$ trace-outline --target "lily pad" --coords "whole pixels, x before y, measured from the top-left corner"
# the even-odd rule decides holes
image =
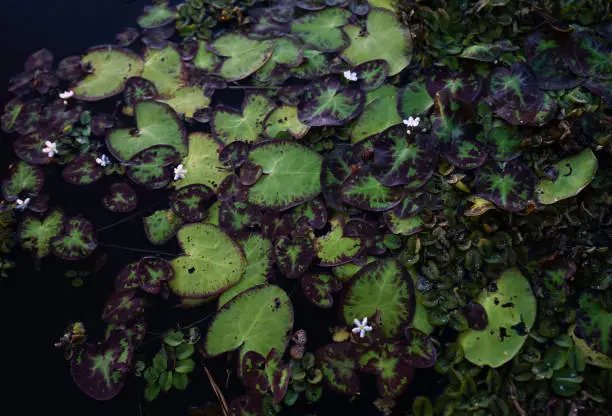
[[[277,239],[274,245],[276,264],[281,271],[287,278],[294,279],[300,277],[307,271],[315,257],[315,253],[312,240],[308,237],[297,238],[292,241],[290,238],[284,236]]]
[[[46,135],[38,131],[19,137],[13,144],[13,148],[17,156],[24,161],[29,163],[38,165],[51,163],[52,159],[48,154],[43,152],[47,139]]]
[[[125,213],[133,211],[137,206],[137,196],[133,188],[128,183],[115,183],[110,186],[106,195],[102,199],[103,206],[108,210],[112,212],[116,212]]]
[[[377,89],[366,94],[365,103],[363,111],[357,120],[353,123],[350,131],[351,139],[353,143],[357,142],[365,138],[382,132],[390,127],[402,122],[396,108],[396,102],[397,88],[389,84],[385,84]]]
[[[280,287],[269,285],[258,285],[241,293],[226,304],[218,311],[208,329],[203,351],[207,356],[216,356],[240,348],[240,363],[247,351],[253,351],[266,356],[274,349],[278,351],[285,351],[293,324],[293,307],[287,294]]]
[[[32,253],[35,258],[40,259],[48,255],[50,248],[50,241],[61,233],[64,225],[64,215],[60,210],[56,209],[47,214],[47,216],[40,220],[32,216],[26,216],[20,223],[18,231],[17,238],[24,250]]]
[[[125,88],[123,92],[123,103],[124,105],[122,109],[123,114],[133,117],[135,104],[139,102],[157,98],[158,94],[154,83],[147,79],[140,77],[131,77],[126,81]]]
[[[20,194],[26,191],[31,194],[38,194],[44,185],[44,173],[39,167],[29,164],[23,161],[19,161],[12,166],[9,178],[2,182],[2,190],[5,200],[12,202],[19,198]]]
[[[263,176],[249,189],[249,202],[264,208],[283,210],[290,208],[312,199],[321,192],[321,181],[320,181],[322,157],[318,154],[301,145],[287,141],[272,141],[260,144],[253,148],[249,155],[249,161],[263,168]]]
[[[401,357],[404,362],[409,365],[416,368],[428,368],[434,366],[437,359],[437,351],[430,336],[420,330],[413,328],[406,328],[404,333],[407,343],[401,343],[402,355]]]
[[[324,52],[335,52],[345,48],[349,44],[349,40],[346,35],[340,28],[348,23],[351,15],[350,11],[340,8],[327,8],[327,9],[307,14],[295,20],[291,23],[291,32],[297,36],[303,43],[317,50]]]
[[[557,177],[554,181],[549,178],[544,177],[540,179],[537,185],[536,192],[539,203],[546,205],[553,204],[558,201],[575,196],[583,190],[594,179],[598,166],[598,161],[592,150],[587,148],[577,155],[561,160],[552,166],[557,168],[559,173]]]
[[[160,294],[162,283],[171,280],[174,276],[174,270],[169,262],[160,258],[150,256],[144,257],[138,262],[136,269],[136,274],[140,282],[140,287],[148,293],[156,294]]]
[[[171,263],[175,271],[175,278],[169,282],[169,287],[177,296],[192,298],[205,298],[217,295],[240,280],[246,267],[246,260],[243,252],[239,245],[219,228],[210,224],[194,223],[183,226],[178,232],[177,238],[186,255],[175,258]]]
[[[179,50],[175,45],[170,44],[161,49],[156,49],[146,48],[144,56],[144,69],[142,73],[142,77],[152,82],[160,96],[166,99],[172,97],[177,90],[185,84],[187,74]]]
[[[509,268],[495,282],[495,290],[483,289],[476,301],[484,307],[488,318],[488,327],[484,330],[476,330],[470,329],[462,333],[459,338],[459,342],[463,349],[467,360],[479,366],[487,365],[496,368],[511,360],[518,353],[526,339],[535,321],[537,310],[537,303],[528,280],[515,268]]]
[[[228,81],[236,81],[247,77],[256,71],[266,63],[273,53],[274,47],[274,42],[266,40],[259,40],[251,39],[245,36],[234,33],[227,33],[222,35],[209,45],[209,49],[218,55],[225,58],[218,70],[218,74]]]
[[[500,123],[500,125],[495,126],[487,133],[486,138],[489,154],[494,160],[501,161],[508,161],[517,158],[521,153],[521,149],[522,137],[519,131],[514,127],[510,125]]]
[[[115,292],[110,296],[105,305],[102,312],[102,318],[105,322],[119,324],[127,322],[133,319],[144,311],[144,298],[138,295],[138,290],[130,290],[132,291],[119,292]]]
[[[355,68],[355,72],[358,74],[359,84],[363,91],[368,92],[376,90],[384,84],[389,74],[389,64],[384,60],[379,59],[362,63]]]
[[[92,183],[104,176],[104,170],[101,166],[97,164],[94,156],[90,154],[85,154],[76,158],[65,167],[62,172],[62,175],[65,181],[74,185],[87,185]]]
[[[219,154],[218,158],[220,162],[228,167],[233,169],[238,168],[247,161],[249,150],[249,145],[245,142],[236,140],[238,141],[233,141],[223,147]]]
[[[138,262],[132,262],[124,266],[119,272],[115,278],[114,283],[114,288],[115,292],[126,292],[135,290],[140,287],[140,281],[139,277],[136,272],[137,268]]]
[[[305,49],[303,52],[303,62],[297,67],[290,69],[291,74],[296,77],[302,79],[311,80],[330,74],[332,61],[328,54],[314,49]]]
[[[260,210],[255,206],[245,202],[230,201],[223,202],[219,208],[218,215],[218,221],[221,229],[233,236],[241,236],[251,231],[254,226],[260,223]]]
[[[300,219],[305,218],[309,226],[315,229],[322,229],[327,223],[327,210],[324,203],[319,197],[308,202],[297,206],[294,215],[294,219],[297,224]]]
[[[389,187],[384,185],[378,181],[370,169],[366,168],[362,168],[347,178],[341,188],[341,197],[343,202],[363,210],[370,211],[385,211],[392,208],[400,203],[404,196],[404,191],[399,187]]]
[[[476,73],[455,73],[448,71],[440,71],[433,74],[427,81],[426,86],[429,94],[432,98],[439,92],[443,90],[447,91],[454,97],[466,103],[473,103],[479,96],[483,87],[482,81]]]
[[[369,12],[366,23],[367,35],[362,36],[360,26],[354,25],[343,26],[343,30],[350,39],[350,45],[342,51],[341,57],[354,66],[370,61],[380,59],[385,60],[389,66],[389,76],[393,76],[399,73],[410,64],[412,52],[412,38],[409,30],[399,22],[394,12],[384,9],[374,8]]]
[[[274,82],[280,76],[289,76],[285,69],[299,66],[303,59],[302,45],[296,38],[285,36],[275,39],[275,44],[273,52],[270,58],[255,74],[255,79],[260,82]]]
[[[308,274],[300,279],[303,294],[313,304],[321,308],[331,308],[333,305],[333,300],[332,293],[340,291],[342,287],[342,281],[336,277],[324,274]]]
[[[62,259],[71,261],[80,260],[87,257],[96,249],[98,244],[95,236],[95,232],[92,224],[84,218],[80,217],[72,217],[66,221],[63,233],[51,239],[51,250],[53,254]]]
[[[100,46],[90,49],[82,59],[83,66],[92,67],[92,72],[74,86],[74,98],[86,101],[96,101],[113,96],[123,91],[126,82],[130,77],[141,76],[144,69],[144,62],[140,57],[130,50],[116,46],[106,45],[108,46]]]
[[[208,107],[212,99],[198,86],[186,86],[180,88],[174,92],[171,98],[159,101],[170,105],[177,113],[189,118],[193,118],[196,112]]]
[[[216,191],[219,186],[230,173],[226,168],[219,160],[219,153],[222,149],[217,142],[207,133],[191,133],[188,138],[189,146],[189,154],[183,159],[182,163],[187,172],[184,178],[175,182],[174,186],[178,188],[193,184],[203,184]]]
[[[239,180],[242,185],[246,186],[250,186],[256,183],[258,179],[262,176],[263,172],[261,166],[257,165],[247,162],[241,166]]]
[[[173,8],[168,6],[168,2],[164,1],[154,5],[145,7],[143,13],[138,17],[137,22],[140,27],[144,29],[150,29],[165,26],[177,19],[177,12]]]
[[[240,374],[242,374],[244,383],[248,389],[256,391],[260,394],[264,394],[270,391],[272,395],[274,403],[280,403],[285,395],[291,379],[291,367],[287,364],[283,363],[277,355],[278,355],[274,349],[265,357],[258,353],[253,351],[247,351],[242,360]]]
[[[612,312],[606,309],[602,301],[598,297],[591,293],[586,292],[581,295],[579,301],[579,308],[577,312],[577,319],[576,328],[574,334],[585,342],[589,348],[612,359]]]
[[[385,337],[397,337],[404,326],[409,324],[414,314],[415,306],[414,288],[411,280],[406,274],[399,262],[391,258],[385,258],[369,264],[360,270],[350,282],[346,295],[343,301],[343,315],[346,323],[352,323],[354,319],[360,319],[374,316],[378,308],[382,314],[382,332]]]
[[[496,204],[500,208],[512,212],[519,211],[527,207],[528,201],[532,198],[536,179],[535,175],[528,166],[518,160],[506,162],[490,163],[478,170],[476,176],[477,180],[476,185],[478,196]]]
[[[183,225],[183,221],[170,209],[166,210],[159,210],[148,216],[143,218],[144,228],[147,238],[153,245],[162,245],[175,236],[180,227]]]
[[[612,64],[610,58],[612,51],[612,47],[609,41],[597,36],[591,34],[587,31],[576,30],[572,35],[572,46],[569,55],[568,64],[571,70],[578,75],[606,79],[612,78]]]
[[[213,198],[214,194],[212,190],[205,185],[197,184],[193,184],[178,189],[171,195],[170,202],[172,210],[186,222],[198,222],[203,220],[206,216],[206,208],[209,201]]]
[[[207,43],[203,41],[198,41],[198,49],[196,54],[191,62],[195,67],[204,71],[208,73],[212,73],[216,72],[222,60],[219,56],[212,52],[207,49]]]
[[[138,153],[152,146],[161,144],[172,146],[184,157],[187,153],[187,142],[185,130],[175,112],[168,105],[154,101],[143,101],[135,104],[136,129],[113,129],[106,138],[106,144],[113,156],[122,161],[127,162]]]
[[[264,122],[264,128],[265,136],[274,139],[292,139],[290,138],[301,139],[306,135],[311,128],[300,120],[298,114],[298,108],[295,106],[283,105],[268,114]]]
[[[173,174],[172,165],[176,164],[179,158],[179,154],[173,146],[167,145],[154,145],[137,153],[130,159],[130,163],[125,171],[127,175],[134,183],[145,186],[150,189],[159,189],[165,187],[170,181]]]
[[[37,70],[50,70],[53,64],[54,59],[52,54],[48,49],[43,48],[35,52],[28,57],[24,65],[25,72],[31,73]]]
[[[304,97],[298,108],[298,118],[304,123],[310,126],[336,126],[343,125],[358,116],[361,112],[365,103],[365,95],[359,88],[341,84],[338,78],[334,76],[330,76],[309,84],[304,93]]]
[[[377,374],[378,393],[382,397],[395,397],[403,393],[411,382],[415,373],[414,368],[406,363],[402,358],[403,349],[400,343],[383,343],[373,347],[365,348],[364,351],[360,351],[358,361],[360,369],[365,372]]]
[[[415,234],[421,231],[424,227],[424,222],[419,214],[403,218],[398,216],[394,210],[394,209],[384,212],[383,217],[388,227],[393,234],[407,236]]]
[[[9,133],[13,132],[16,122],[24,106],[20,99],[17,98],[10,101],[5,105],[3,114],[0,117],[0,127],[5,133]]]
[[[314,244],[315,251],[319,260],[319,265],[327,267],[336,266],[350,262],[362,252],[365,246],[364,241],[361,237],[349,236],[345,236],[343,231],[344,225],[344,221],[340,216],[329,220],[332,229],[326,234],[315,239]]]
[[[225,144],[228,144],[236,140],[240,140],[246,142],[254,142],[264,138],[264,121],[268,115],[275,107],[271,99],[264,95],[255,93],[246,94],[242,106],[242,111],[237,111],[224,106],[220,106],[215,109],[211,123],[211,127],[214,137],[219,141]]]
[[[359,390],[359,378],[357,373],[358,365],[356,359],[355,345],[350,342],[342,342],[327,345],[319,348],[316,353],[317,362],[324,376],[327,386],[332,390],[338,393],[353,396],[357,394]]]

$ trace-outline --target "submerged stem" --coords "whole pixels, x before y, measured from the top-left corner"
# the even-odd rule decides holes
[[[138,248],[124,246],[112,244],[104,243],[99,243],[99,246],[103,247],[119,249],[137,252],[167,256],[175,257],[181,255],[181,253],[173,253],[155,250],[142,249]]]
[[[100,232],[105,230],[116,226],[125,222],[129,221],[134,218],[140,216],[144,213],[151,210],[151,209],[160,204],[160,202],[156,202],[145,209],[139,211],[127,217],[100,228],[96,230],[96,232]]]

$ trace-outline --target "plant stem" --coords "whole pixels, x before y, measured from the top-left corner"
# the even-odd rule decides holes
[[[278,87],[256,86],[243,86],[236,85],[232,86],[228,86],[227,89],[260,89],[273,90],[277,90],[280,88]]]
[[[207,376],[215,394],[221,406],[224,416],[229,416],[229,409],[226,401],[220,389],[214,380],[210,372],[207,367],[203,364],[204,369]]]
[[[174,257],[181,255],[181,253],[174,253],[166,252],[155,250],[142,249],[131,247],[122,246],[113,244],[99,243],[99,246],[103,247],[110,248],[125,250],[150,254],[160,255]]]
[[[96,232],[100,232],[105,230],[116,226],[125,222],[129,221],[134,218],[140,216],[144,213],[151,210],[154,207],[160,204],[160,202],[158,202],[153,204],[145,209],[139,211],[127,217],[115,222],[97,229]]]

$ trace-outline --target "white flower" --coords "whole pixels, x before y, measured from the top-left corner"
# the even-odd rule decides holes
[[[17,199],[16,202],[16,207],[15,205],[14,209],[21,211],[25,210],[28,206],[30,202],[30,198],[26,198],[25,200]]]
[[[42,152],[45,153],[47,153],[49,157],[53,157],[53,155],[57,153],[57,145],[55,142],[47,141],[45,143],[45,148],[43,148]]]
[[[403,122],[406,126],[410,127],[414,127],[418,126],[420,122],[420,118],[419,117],[413,118],[411,115],[407,120],[403,120]]]
[[[74,96],[74,92],[73,90],[70,90],[62,92],[59,94],[59,98],[66,100]]]
[[[102,153],[101,157],[95,159],[96,163],[103,167],[104,167],[110,164],[111,162],[107,155],[103,154]]]
[[[367,324],[368,318],[364,317],[362,322],[361,323],[358,319],[354,319],[354,323],[356,327],[352,329],[352,332],[356,334],[359,333],[361,338],[363,338],[364,337],[366,332],[372,331],[372,326],[368,326]]]
[[[343,74],[346,79],[350,81],[357,81],[358,77],[357,73],[349,70],[345,71],[344,70]]]
[[[175,169],[174,167],[174,181],[176,181],[184,178],[188,170],[184,169],[183,164],[179,164]]]

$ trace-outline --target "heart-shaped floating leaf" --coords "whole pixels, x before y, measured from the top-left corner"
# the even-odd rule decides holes
[[[115,292],[110,296],[105,305],[102,312],[102,318],[105,322],[118,324],[130,321],[140,314],[144,311],[144,298],[138,295],[138,290],[130,290],[132,291]]]
[[[331,73],[331,69],[330,69],[332,61],[328,55],[323,52],[311,49],[305,49],[303,52],[303,63],[296,67],[290,70],[291,74],[301,79],[312,80]]]
[[[399,217],[394,209],[384,212],[383,217],[386,224],[393,234],[407,236],[415,234],[421,231],[424,227],[424,223],[420,215],[418,214],[406,217]]]
[[[598,166],[598,161],[592,150],[587,148],[580,153],[571,157],[561,160],[553,165],[557,169],[558,175],[554,181],[549,178],[542,177],[537,184],[536,192],[539,203],[546,205],[553,204],[561,200],[575,196],[588,186],[595,176]]]
[[[471,103],[476,100],[479,96],[483,86],[482,80],[475,72],[465,73],[455,73],[445,70],[434,73],[427,81],[426,86],[429,96],[434,97],[439,92],[443,90],[448,91],[450,95],[464,102]]]
[[[219,186],[217,190],[217,195],[218,201],[231,203],[236,202],[247,202],[248,198],[249,188],[245,186],[240,182],[238,177],[234,174],[228,175]]]
[[[436,364],[437,356],[437,352],[431,337],[426,334],[426,333],[414,328],[406,328],[404,333],[407,343],[401,343],[401,359],[407,364],[416,368],[429,368]]]
[[[467,360],[479,366],[487,365],[496,368],[511,360],[520,350],[534,324],[537,312],[537,303],[528,281],[515,267],[506,270],[495,283],[495,291],[482,290],[476,301],[485,308],[488,319],[488,328],[483,331],[469,329],[460,335],[459,342],[463,349]]]
[[[168,2],[164,1],[154,5],[145,7],[143,13],[138,17],[137,22],[140,27],[144,29],[151,29],[165,26],[175,20],[177,16],[176,10],[168,6]]]
[[[175,182],[174,186],[178,188],[193,184],[203,184],[216,191],[219,186],[230,173],[224,165],[219,160],[219,153],[221,149],[218,143],[209,134],[203,133],[191,133],[189,136],[189,154],[183,159],[182,163],[187,172],[184,178]]]
[[[66,221],[64,231],[61,235],[54,237],[51,241],[51,250],[53,254],[62,259],[71,261],[80,260],[89,256],[94,251],[98,244],[95,236],[95,232],[92,224],[84,218],[80,217],[72,217]]]
[[[217,295],[240,280],[246,267],[246,260],[241,247],[218,227],[202,223],[194,223],[183,226],[178,232],[177,236],[180,244],[186,255],[178,257],[171,262],[175,272],[175,278],[169,282],[169,287],[177,296],[192,298],[204,298]]]
[[[131,363],[133,348],[130,338],[126,331],[118,328],[112,330],[109,336],[101,345],[85,344],[73,355],[71,363],[71,375],[76,385],[87,395],[97,400],[110,400],[120,392],[126,379],[127,369]]]
[[[364,109],[358,119],[354,122],[350,131],[351,141],[355,143],[365,138],[379,133],[401,122],[401,120],[396,108],[396,102],[397,88],[389,84],[385,84],[377,89],[366,94]]]
[[[347,212],[347,205],[343,203],[340,197],[340,189],[342,185],[352,172],[353,166],[358,165],[363,162],[359,156],[359,152],[353,146],[337,144],[332,151],[326,154],[322,165],[321,180],[323,193],[326,202],[328,206],[340,212]]]
[[[135,290],[140,287],[140,280],[136,272],[138,262],[132,262],[123,267],[119,272],[115,278],[114,282],[114,286],[115,292],[126,292]]]
[[[187,153],[187,142],[186,133],[178,117],[172,108],[165,104],[154,101],[143,101],[136,104],[135,109],[135,114],[137,129],[113,129],[106,138],[106,144],[113,156],[122,161],[127,162],[138,153],[152,146],[161,144],[172,146],[184,157]]]
[[[270,58],[255,74],[255,79],[260,82],[275,82],[279,76],[288,77],[289,73],[284,70],[288,68],[299,66],[303,59],[302,46],[298,40],[291,37],[286,36],[275,39],[275,44],[273,52]]]
[[[125,88],[123,92],[123,104],[122,113],[129,116],[133,116],[135,104],[139,102],[157,98],[158,93],[154,83],[147,79],[140,77],[131,77],[126,81]]]
[[[485,147],[475,138],[477,126],[474,124],[463,126],[463,131],[460,136],[454,137],[449,146],[445,146],[444,156],[454,165],[461,169],[468,170],[476,169],[485,163],[488,155]]]
[[[265,208],[277,210],[284,210],[312,199],[321,192],[321,183],[320,179],[322,159],[320,155],[305,147],[289,141],[272,141],[260,144],[254,147],[249,154],[249,161],[262,167],[263,175],[249,190],[249,202]]]
[[[13,132],[16,122],[24,106],[20,99],[17,98],[10,101],[5,105],[3,114],[0,117],[0,127],[5,133],[9,133]]]
[[[327,210],[322,199],[316,198],[304,204],[299,205],[296,209],[294,215],[295,222],[298,223],[299,219],[305,218],[308,224],[315,229],[322,229],[327,223]]]
[[[137,28],[129,27],[119,32],[114,36],[117,41],[118,45],[125,47],[129,46],[135,42],[138,38],[140,34]]]
[[[319,348],[316,353],[316,357],[318,365],[324,376],[327,384],[330,389],[338,393],[353,396],[357,394],[359,390],[359,378],[356,372],[358,365],[356,359],[355,345],[350,342],[342,342],[327,345]]]
[[[519,63],[515,63],[510,69],[504,68],[497,68],[491,75],[489,89],[489,93],[491,97],[500,107],[497,112],[499,116],[510,122],[514,116],[512,111],[516,111],[519,123],[512,124],[519,124],[526,123],[532,119],[542,105],[544,98],[543,92],[539,90],[537,80],[531,70],[525,64]]]
[[[349,43],[347,36],[340,28],[348,23],[351,14],[348,10],[340,8],[329,8],[324,10],[307,14],[295,20],[291,24],[291,32],[301,39],[304,44],[323,52],[335,52],[345,48]]]
[[[218,67],[222,60],[221,58],[214,53],[208,50],[206,42],[202,41],[198,41],[198,49],[196,54],[191,61],[191,62],[195,67],[204,71],[208,73],[212,73],[216,72]]]
[[[143,218],[144,228],[147,238],[152,244],[159,245],[165,244],[169,240],[174,237],[178,230],[183,225],[183,221],[170,209],[166,210],[159,210],[148,216]]]
[[[264,128],[265,136],[274,139],[292,139],[290,138],[301,139],[308,133],[310,127],[299,120],[298,113],[298,108],[295,106],[284,105],[277,108],[273,111],[269,113],[264,122]]]
[[[280,403],[286,393],[291,377],[291,368],[288,364],[284,364],[276,355],[276,351],[272,350],[267,358],[254,351],[248,351],[244,356],[241,365],[241,373],[243,377],[244,384],[250,389],[258,392],[264,394],[269,391],[272,393],[274,403]]]
[[[606,356],[612,359],[612,312],[606,309],[601,299],[593,293],[586,292],[581,295],[579,301],[579,308],[577,312],[577,318],[576,329],[573,331],[575,336],[585,342],[590,349]]]
[[[236,81],[247,77],[264,65],[272,55],[274,48],[274,42],[265,40],[262,41],[248,38],[248,37],[234,33],[227,33],[222,35],[209,45],[209,49],[218,55],[225,58],[217,72],[222,77],[228,81]]]
[[[146,292],[154,294],[159,294],[163,283],[171,280],[174,276],[174,270],[172,266],[167,260],[155,257],[149,256],[147,257],[143,257],[138,263],[136,269],[136,274],[140,283],[140,287]]]
[[[414,291],[412,280],[407,277],[403,268],[398,261],[391,258],[384,258],[366,266],[352,279],[343,302],[343,315],[346,323],[352,323],[354,319],[360,319],[374,316],[378,308],[383,315],[382,326],[382,331],[385,337],[397,337],[401,328],[410,323],[414,313],[415,305]]]
[[[18,161],[11,169],[9,178],[2,182],[2,191],[5,199],[12,202],[19,198],[20,194],[23,192],[27,192],[31,194],[38,194],[44,185],[44,173],[39,167],[29,164],[23,161]]]
[[[365,95],[359,88],[351,86],[343,85],[337,77],[333,76],[329,76],[312,83],[305,89],[303,98],[298,107],[298,118],[304,123],[310,126],[336,126],[345,124],[360,114],[365,103]]]
[[[174,92],[171,98],[159,101],[169,105],[178,113],[188,118],[192,118],[195,116],[196,112],[208,107],[212,99],[198,86],[187,86],[180,88]]]
[[[243,276],[239,282],[224,292],[219,298],[219,304],[218,308],[220,308],[236,296],[248,289],[257,285],[265,283],[273,277],[273,247],[271,241],[256,233],[251,233],[246,237],[238,241],[244,251],[247,263]]]
[[[114,116],[110,114],[103,113],[99,113],[92,117],[90,123],[91,129],[91,133],[96,136],[104,136],[108,130],[114,127],[116,121]]]
[[[133,349],[137,349],[143,341],[146,334],[146,322],[143,317],[139,317],[127,323],[123,324],[107,324],[105,332],[105,341],[108,341],[112,337],[115,330],[124,330],[128,335],[130,339]]]
[[[458,57],[484,62],[492,62],[496,61],[499,57],[500,53],[500,49],[498,46],[489,44],[476,44],[466,47],[458,56]]]
[[[104,174],[104,170],[101,166],[97,164],[94,156],[90,154],[84,154],[76,158],[65,167],[62,172],[62,175],[65,181],[74,185],[86,185],[94,182],[101,178]]]
[[[247,186],[251,186],[257,182],[263,173],[261,166],[257,165],[247,162],[240,168],[239,181],[242,185]]]
[[[395,397],[404,392],[414,377],[414,368],[401,359],[404,352],[401,343],[387,343],[367,348],[359,352],[358,365],[361,370],[367,372],[377,374],[378,393],[382,397]]]
[[[568,62],[570,69],[577,75],[607,79],[612,78],[612,64],[610,58],[612,51],[612,47],[610,41],[594,35],[585,30],[576,30],[572,35],[572,45]]]
[[[46,147],[47,135],[41,132],[37,131],[20,137],[13,144],[13,148],[17,156],[24,161],[37,165],[50,163],[52,160],[47,153],[43,153],[43,149]]]
[[[247,351],[254,351],[267,357],[271,350],[285,351],[293,324],[293,307],[287,294],[280,287],[269,285],[258,285],[241,293],[226,304],[218,311],[208,329],[203,351],[207,356],[216,356],[240,348],[239,361],[240,363]]]
[[[253,93],[251,94],[246,94],[242,106],[242,111],[238,111],[222,106],[216,108],[211,121],[211,127],[214,137],[225,145],[237,140],[248,142],[255,142],[264,137],[264,121],[268,115],[275,107],[272,101],[267,96],[260,94]]]
[[[366,62],[359,65],[354,70],[358,75],[359,84],[363,91],[368,92],[376,90],[384,84],[389,74],[389,64],[384,60],[379,59]]]
[[[150,189],[159,189],[165,187],[171,180],[173,173],[172,166],[178,162],[179,158],[179,154],[174,146],[166,145],[154,145],[137,153],[130,159],[130,163],[127,167],[126,174],[134,183],[145,186]]]
[[[349,177],[344,183],[341,188],[341,193],[342,201],[363,210],[370,211],[385,211],[399,204],[404,196],[404,191],[399,187],[387,187],[377,180],[371,169],[367,168],[361,168]]]
[[[344,221],[340,216],[329,220],[332,229],[325,235],[316,238],[314,244],[314,248],[319,259],[319,265],[328,267],[333,266],[337,266],[351,261],[359,255],[365,247],[362,237],[345,236],[343,232],[344,225]]]
[[[571,337],[575,345],[578,352],[581,353],[584,358],[584,363],[595,366],[609,370],[612,370],[612,358],[607,355],[594,350],[588,345],[584,339],[578,337],[575,332],[575,325],[573,325],[569,328],[568,333]]]
[[[260,223],[260,210],[255,206],[246,202],[226,201],[220,205],[218,215],[219,227],[233,236],[239,236],[248,233],[255,225]]]
[[[536,178],[532,170],[522,162],[518,160],[513,160],[508,162],[489,163],[477,171],[476,178],[476,188],[479,196],[491,202],[495,203],[498,207],[512,212],[519,211],[527,207],[528,202],[532,197],[535,186]]]
[[[339,279],[333,276],[322,274],[309,274],[302,277],[300,282],[304,296],[313,304],[321,308],[331,308],[333,305],[333,300],[332,293],[337,292],[342,289],[342,281]]]
[[[87,67],[91,66],[92,72],[83,79],[77,83],[73,89],[75,94],[73,98],[87,101],[95,101],[110,97],[123,91],[126,82],[130,77],[141,76],[144,68],[144,62],[138,55],[127,49],[121,47],[108,45],[106,46],[101,46],[90,49],[82,59],[82,64]]]
[[[160,96],[166,99],[172,97],[177,90],[185,84],[186,72],[179,50],[175,45],[170,44],[159,50],[147,48],[144,55],[144,69],[142,73],[142,77],[152,82]]]
[[[486,141],[489,155],[496,161],[508,161],[516,158],[521,155],[521,150],[520,146],[522,142],[522,136],[516,128],[510,125],[503,123],[499,123],[489,130],[486,136]]]
[[[246,142],[240,141],[232,141],[232,142],[224,146],[220,152],[218,158],[220,162],[228,167],[233,169],[238,168],[247,161],[248,157],[249,150],[249,146]]]
[[[213,198],[214,194],[210,188],[204,185],[198,184],[193,184],[178,189],[170,196],[170,202],[172,210],[186,222],[198,222],[203,220],[206,215],[206,208],[209,201]]]
[[[412,52],[412,38],[408,29],[400,23],[395,14],[388,10],[375,8],[371,10],[367,17],[367,35],[361,36],[362,27],[355,25],[349,25],[342,27],[350,39],[350,45],[341,52],[341,57],[354,66],[370,61],[380,59],[385,60],[389,66],[389,76],[396,75],[410,64]]]
[[[102,203],[105,208],[110,211],[113,212],[125,213],[133,211],[137,206],[138,201],[136,193],[130,185],[126,183],[115,183],[110,186],[106,195],[102,199]]]
[[[546,90],[556,90],[569,88],[573,88],[581,84],[583,80],[572,72],[565,58],[567,55],[564,50],[567,46],[565,41],[553,32],[543,32],[539,31],[531,34],[526,37],[524,46],[526,55],[530,66],[534,73],[538,81],[540,88]]]
[[[60,210],[56,209],[47,214],[44,219],[40,220],[31,216],[26,216],[20,223],[18,231],[18,239],[21,243],[22,248],[26,251],[32,252],[35,258],[40,259],[48,255],[50,247],[50,241],[61,233],[64,223],[64,215]]]
[[[287,237],[278,238],[274,246],[275,250],[275,256],[277,265],[281,271],[287,278],[294,279],[303,275],[310,266],[315,257],[315,253],[312,240],[308,237],[299,238],[292,240]]]
[[[52,53],[48,50],[43,48],[35,52],[28,57],[24,65],[25,72],[33,72],[38,69],[41,70],[47,70],[51,69],[53,62],[53,57]]]

